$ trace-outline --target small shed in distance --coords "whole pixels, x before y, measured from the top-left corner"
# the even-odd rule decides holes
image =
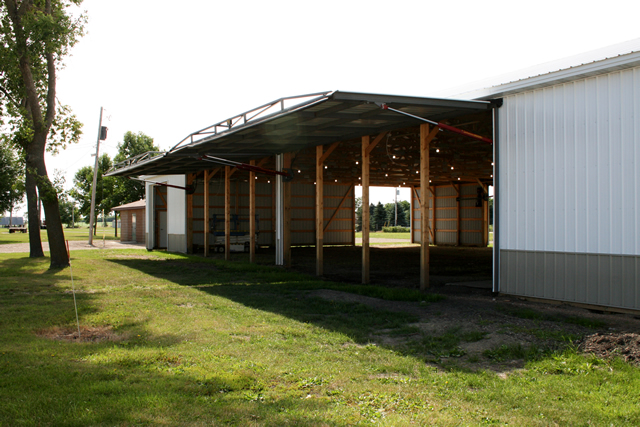
[[[114,207],[112,210],[120,214],[121,220],[121,241],[141,242],[145,242],[145,199]]]

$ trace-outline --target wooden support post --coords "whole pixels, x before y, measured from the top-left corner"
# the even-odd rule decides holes
[[[207,170],[204,171],[204,256],[209,257],[210,235],[210,229],[209,196],[209,181],[211,176]]]
[[[437,246],[437,240],[436,235],[437,237],[436,228],[436,187],[432,187],[431,189],[432,197],[432,202],[431,206],[432,212],[432,227],[431,227],[433,239],[433,244]]]
[[[456,190],[458,196],[456,199],[457,216],[456,227],[456,242],[457,246],[460,246],[461,242],[461,203],[460,198],[462,197],[461,192],[461,186],[459,183]],[[456,188],[455,186],[454,184],[454,188]]]
[[[277,203],[276,198],[276,189],[277,181],[275,177],[269,181],[271,181],[271,221],[271,242],[272,247],[276,248],[276,238],[277,240],[276,231],[276,207]]]
[[[484,200],[484,196],[483,198],[482,206],[483,220],[483,246],[488,246],[489,242],[489,213],[488,204],[489,206],[488,200]]]
[[[323,276],[323,247],[324,225],[324,220],[323,187],[324,183],[323,178],[323,166],[324,162],[323,155],[323,146],[320,145],[316,147],[316,204],[315,208],[316,212],[316,272],[317,276]]]
[[[370,144],[370,136],[362,136],[362,175],[361,179],[362,187],[362,283],[367,285],[370,281],[370,269],[369,246],[370,241],[369,234],[370,221],[369,200],[369,172],[370,158],[368,153],[368,149]]]
[[[414,203],[415,195],[414,196],[415,188],[412,186],[410,186],[411,193],[410,202],[410,230],[411,232],[410,241],[413,245],[415,242],[415,232],[414,211],[415,207]]]
[[[356,242],[356,215],[357,213],[355,209],[356,205],[355,198],[356,200],[355,193],[355,184],[352,184],[352,189],[353,187],[354,191],[352,191],[352,205],[353,209],[352,218],[351,242],[351,246],[355,246]]]
[[[420,125],[420,184],[421,194],[420,198],[421,216],[421,237],[420,276],[420,289],[425,291],[429,286],[429,235],[428,231],[429,227],[428,208],[429,174],[430,176],[429,153],[429,146],[430,142],[437,134],[439,128],[435,127],[429,133],[429,125],[425,123]]]
[[[250,171],[249,176],[249,231],[250,237],[249,260],[250,263],[255,263],[256,237],[256,206],[255,199],[256,193],[255,172]],[[250,160],[250,165],[254,167],[256,163],[255,160]]]
[[[235,189],[236,193],[235,193],[234,214],[239,216],[240,212],[240,180],[237,180],[236,183]]]
[[[193,194],[187,194],[186,200],[187,206],[187,231],[186,229],[187,234],[186,238],[187,242],[187,253],[192,255],[193,251]],[[195,174],[187,174],[187,186],[192,185],[195,179]]]
[[[231,223],[231,183],[230,179],[231,173],[231,166],[225,166],[224,204],[225,220],[225,260],[230,262],[230,245]]]
[[[287,182],[283,184],[284,190],[284,201],[283,205],[284,211],[284,233],[283,237],[284,261],[286,268],[290,268],[292,264],[291,263],[291,182]],[[291,153],[284,153],[284,168],[291,168],[292,155]]]
[[[481,182],[479,178],[477,178],[477,182],[483,191],[482,205],[481,210],[482,208],[482,246],[488,246],[489,238],[488,219],[489,215],[488,208],[488,200],[485,200],[485,197],[488,196],[488,187]]]

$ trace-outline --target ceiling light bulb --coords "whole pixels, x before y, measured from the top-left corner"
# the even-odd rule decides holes
[[[436,153],[439,153],[439,149],[436,149]]]

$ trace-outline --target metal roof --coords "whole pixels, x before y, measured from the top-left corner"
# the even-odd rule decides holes
[[[112,210],[117,211],[130,210],[145,209],[146,207],[146,203],[145,199],[141,199],[141,200],[136,201],[118,206],[112,208]]]
[[[120,175],[124,176],[192,173],[211,168],[213,164],[200,158],[207,155],[243,162],[281,153],[297,151],[314,146],[355,139],[365,135],[374,135],[384,131],[404,128],[420,124],[419,120],[380,108],[381,104],[421,117],[436,121],[450,119],[467,114],[491,110],[491,103],[483,101],[472,101],[333,91],[280,99],[220,122],[191,134],[163,155],[150,158],[144,157],[137,161],[118,164],[108,175]],[[305,100],[287,108],[288,102]]]
[[[454,96],[464,99],[493,99],[538,88],[576,80],[640,66],[640,38],[580,54],[572,56],[492,78],[484,81],[485,87],[477,88],[478,82],[475,89],[463,92],[458,90]]]

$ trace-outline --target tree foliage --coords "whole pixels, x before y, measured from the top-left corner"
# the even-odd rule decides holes
[[[118,153],[114,159],[114,163],[118,163],[149,151],[159,151],[158,147],[154,145],[154,139],[141,132],[135,133],[128,131],[125,134],[122,142],[118,144]],[[145,186],[143,182],[130,179],[126,177],[114,177],[114,192],[109,196],[111,205],[113,207],[132,202],[145,198]]]
[[[62,65],[62,60],[83,33],[84,17],[75,18],[68,12],[69,6],[81,4],[82,0],[2,0],[0,5],[0,112],[3,118],[3,138],[11,142],[25,158],[25,185],[29,215],[29,235],[31,256],[43,256],[37,219],[37,198],[39,194],[47,219],[47,229],[51,258],[51,268],[68,266],[68,258],[59,214],[58,193],[48,176],[44,156],[46,149],[55,152],[70,143],[77,142],[81,133],[81,126],[68,107],[57,103],[56,82],[56,73]]]
[[[108,154],[104,154],[100,156],[98,164],[98,172],[96,184],[95,214],[95,218],[98,218],[98,213],[104,210],[106,214],[114,207],[112,194],[114,194],[115,184],[115,177],[104,177],[104,173],[112,168],[113,164]],[[85,166],[78,170],[74,177],[74,186],[69,194],[80,203],[79,210],[82,215],[86,217],[90,217],[94,167],[90,166]]]
[[[24,167],[12,148],[4,141],[0,140],[0,212],[8,211],[12,212],[14,207],[21,202],[24,196]]]
[[[370,231],[380,231],[385,224],[390,225],[395,225],[395,203],[388,203],[383,205],[379,201],[377,205],[371,204],[370,207]],[[411,210],[409,201],[399,201],[397,205],[398,213],[398,219],[397,226],[410,227]],[[356,231],[362,231],[362,198],[358,197],[356,200]]]
[[[60,213],[61,220],[65,225],[66,223],[69,228],[73,227],[75,223],[79,222],[81,218],[79,210],[73,201],[68,198],[66,194],[62,194],[59,199]]]

